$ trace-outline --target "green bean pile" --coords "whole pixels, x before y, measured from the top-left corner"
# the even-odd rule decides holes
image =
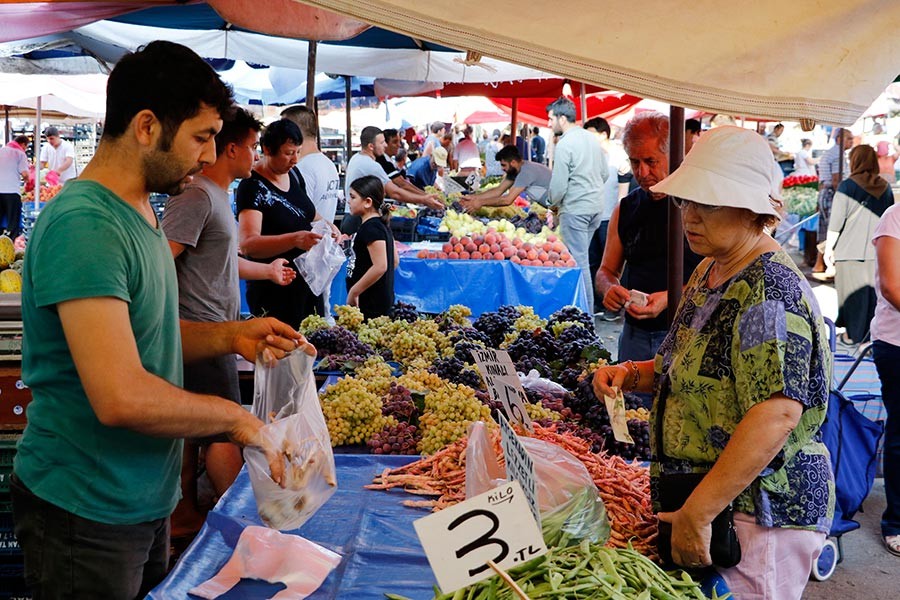
[[[584,541],[579,545],[566,548],[552,548],[547,554],[507,571],[531,600],[545,599],[562,600],[706,600],[699,584],[683,571],[668,573],[646,557],[631,549],[614,549]],[[519,600],[513,592],[499,577],[495,576],[451,594],[442,594],[437,591],[433,600]],[[402,596],[386,594],[388,600],[407,600]],[[723,600],[731,595],[717,597]]]

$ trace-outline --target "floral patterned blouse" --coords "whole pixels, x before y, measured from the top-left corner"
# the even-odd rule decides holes
[[[834,483],[828,451],[822,442],[819,429],[825,419],[830,382],[831,360],[826,329],[810,287],[791,259],[782,251],[765,253],[730,280],[713,290],[705,287],[712,260],[701,262],[689,281],[674,322],[655,359],[655,397],[651,424],[657,423],[656,410],[665,398],[662,438],[665,454],[663,462],[657,460],[656,440],[651,436],[654,461],[650,471],[654,477],[667,472],[708,472],[749,408],[780,393],[803,404],[802,417],[780,452],[733,504],[736,511],[754,515],[761,526],[797,528],[829,532],[834,509]]]

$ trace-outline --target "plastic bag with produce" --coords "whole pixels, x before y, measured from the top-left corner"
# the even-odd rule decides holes
[[[309,519],[336,491],[336,473],[330,438],[318,399],[312,367],[315,358],[303,352],[295,352],[272,367],[267,367],[257,362],[254,394],[253,413],[267,424],[262,430],[274,447],[281,450],[285,463],[285,484],[283,488],[272,480],[265,454],[257,448],[245,448],[244,454],[260,517],[269,527],[282,530],[296,529]]]
[[[346,257],[339,243],[332,238],[332,227],[328,221],[323,219],[313,222],[312,232],[323,236],[311,249],[295,258],[294,261],[299,273],[307,283],[314,295],[319,296],[327,289],[345,261]]]
[[[586,540],[592,543],[605,543],[611,533],[605,507],[591,476],[581,462],[565,449],[544,440],[519,436],[533,462],[536,476],[542,529],[547,546],[570,546]],[[505,468],[499,465],[498,456],[502,455],[499,430],[490,435],[484,422],[476,422],[470,427],[466,452],[466,498],[470,498],[505,482]]]

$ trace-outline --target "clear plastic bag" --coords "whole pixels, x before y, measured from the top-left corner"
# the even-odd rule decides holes
[[[257,361],[253,413],[268,424],[261,430],[273,447],[282,454],[285,470],[285,488],[271,480],[269,464],[264,453],[256,448],[245,448],[244,454],[259,514],[265,524],[275,529],[290,530],[298,528],[318,510],[336,490],[336,471],[330,438],[317,396],[312,367],[315,358],[303,352],[294,352],[270,368]]]
[[[211,600],[229,592],[242,578],[263,580],[270,583],[283,583],[287,587],[273,596],[273,600],[300,600],[309,596],[319,588],[333,569],[341,562],[341,556],[300,536],[282,534],[276,531],[257,526],[249,526],[244,529],[229,560],[213,578],[190,590],[190,594]]]
[[[312,223],[312,232],[323,236],[311,249],[295,258],[294,261],[299,273],[307,283],[314,295],[319,296],[327,289],[345,261],[346,257],[341,247],[332,237],[331,223],[321,219]]]
[[[525,389],[534,391],[539,393],[560,394],[566,394],[567,389],[557,383],[545,378],[542,378],[537,370],[533,369],[526,375],[519,373],[520,382]]]
[[[592,479],[584,465],[574,456],[566,450],[547,441],[519,436],[520,440],[525,447],[534,464],[542,529],[547,546],[568,546],[587,540],[593,543],[605,543],[610,536],[610,527],[604,504]],[[466,497],[470,498],[495,487],[505,481],[505,469],[499,465],[498,457],[501,453],[499,441],[499,431],[490,436],[483,422],[473,423],[470,429],[466,454]]]

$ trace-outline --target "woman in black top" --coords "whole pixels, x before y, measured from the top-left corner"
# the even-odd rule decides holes
[[[236,194],[236,208],[239,225],[239,243],[242,255],[251,260],[268,262],[277,257],[285,258],[293,267],[293,259],[316,244],[321,236],[311,231],[312,222],[322,218],[309,198],[302,179],[293,169],[298,161],[299,148],[302,143],[302,134],[296,124],[284,118],[269,125],[260,139],[263,154],[250,177],[239,184]],[[322,298],[313,294],[302,277],[297,277],[288,286],[281,286],[269,281],[247,281],[247,302],[253,315],[275,317],[296,328],[309,314],[325,315]]]
[[[352,214],[361,218],[362,222],[352,240],[352,251],[347,270],[348,305],[358,306],[366,319],[387,315],[394,302],[394,271],[399,261],[392,234],[388,225],[390,216],[384,205],[384,188],[380,180],[373,176],[365,176],[351,182],[348,208]]]

